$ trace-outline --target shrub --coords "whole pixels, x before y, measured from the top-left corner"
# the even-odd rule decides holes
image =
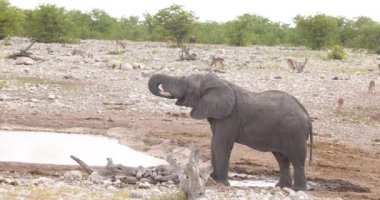
[[[327,54],[328,59],[341,60],[345,59],[347,56],[344,51],[342,46],[338,45],[333,45],[335,46],[332,46],[328,52],[328,56]]]

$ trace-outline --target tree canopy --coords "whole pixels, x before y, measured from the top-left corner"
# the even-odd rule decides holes
[[[182,46],[182,41],[184,37],[190,33],[192,29],[197,18],[196,17],[191,11],[186,11],[181,7],[183,6],[175,5],[175,4],[171,6],[170,7],[159,10],[157,14],[154,16],[155,22],[156,20],[157,25],[162,27],[161,31],[165,35],[173,36],[176,40],[177,44],[178,47]]]
[[[130,16],[119,18],[114,18],[104,11],[99,9],[95,9],[88,12],[84,12],[77,10],[69,10],[53,5],[42,5],[32,10],[24,10],[11,6],[7,0],[0,0],[0,38],[7,36],[27,36],[41,42],[74,42],[80,39],[125,39],[137,41],[158,41],[175,40],[179,48],[186,39],[194,34],[198,43],[217,44],[228,44],[237,46],[256,45],[276,45],[281,44],[298,46],[303,45],[315,49],[328,49],[336,45],[351,48],[363,48],[380,54],[380,23],[364,16],[353,19],[349,19],[319,14],[312,16],[294,16],[294,28],[290,25],[272,21],[262,16],[246,13],[232,20],[225,22],[208,21],[200,22],[194,12],[186,10],[181,6],[174,4],[153,14],[144,13],[142,20],[137,16]]]

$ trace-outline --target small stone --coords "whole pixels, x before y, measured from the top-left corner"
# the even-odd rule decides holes
[[[140,64],[138,63],[133,63],[132,65],[133,69],[140,69]]]
[[[70,170],[72,171],[65,172],[64,175],[64,180],[71,182],[76,181],[82,180],[82,173],[80,171],[76,170]]]
[[[133,70],[133,66],[132,65],[128,63],[124,63],[122,66],[122,69],[127,70]]]
[[[49,94],[48,97],[49,100],[52,100],[56,99],[56,96],[52,94]]]
[[[295,191],[289,188],[285,187],[282,189],[282,190],[288,194],[290,196],[294,196],[295,195]]]
[[[146,189],[147,189],[151,188],[151,184],[147,182],[137,182],[136,185],[137,188]]]
[[[17,65],[32,65],[36,63],[36,61],[30,58],[26,57],[19,57],[18,59],[17,57],[16,64]]]
[[[104,178],[97,173],[98,172],[92,172],[88,178],[88,180],[92,182],[97,184],[102,183],[103,179]]]

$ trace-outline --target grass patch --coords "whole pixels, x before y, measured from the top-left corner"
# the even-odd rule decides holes
[[[344,108],[340,110],[336,110],[335,113],[336,115],[346,121],[349,121],[355,123],[362,123],[369,124],[376,123],[376,121],[374,120],[370,120],[370,116],[372,112],[373,113],[378,109],[374,108],[367,108],[357,107],[355,108]]]
[[[153,195],[148,199],[151,200],[186,200],[188,199],[186,195],[183,191],[179,191],[175,192],[169,193],[158,195]]]
[[[7,88],[9,85],[7,80],[4,80],[0,79],[0,89],[3,88]]]
[[[335,113],[336,115],[340,117],[344,120],[349,121],[355,123],[359,123],[363,121],[364,121],[364,117],[359,113],[356,110],[352,109],[345,109],[343,110],[337,110]]]
[[[31,87],[29,86],[39,87],[42,85],[55,85],[65,87],[73,87],[77,85],[78,84],[73,82],[62,80],[58,80],[46,79],[34,77],[0,77],[0,88],[4,88],[9,87],[13,85],[17,87]]]
[[[124,189],[113,191],[108,190],[104,188],[97,188],[95,191],[94,188],[79,187],[67,185],[59,186],[48,186],[22,185],[14,187],[7,185],[0,185],[0,199],[5,200],[13,200],[24,199],[31,200],[35,200],[66,199],[81,199],[85,200],[89,199],[98,200],[102,199],[113,200],[120,200],[129,199],[129,190]]]
[[[353,74],[351,73],[364,73],[368,72],[368,69],[370,68],[360,67],[349,67],[345,68],[341,68],[337,70],[340,72]]]
[[[108,52],[109,55],[119,55],[124,54],[124,51],[120,50],[116,50]]]

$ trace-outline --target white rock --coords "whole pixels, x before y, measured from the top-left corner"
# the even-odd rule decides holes
[[[127,70],[133,70],[133,66],[132,65],[128,63],[124,63],[123,65],[122,63],[122,69]]]
[[[16,65],[32,65],[36,63],[36,61],[28,57],[20,57],[16,59]]]
[[[56,97],[54,94],[49,94],[48,97],[49,100],[53,100],[57,98]]]
[[[133,63],[132,65],[133,69],[140,69],[140,64],[138,63]]]
[[[68,171],[64,173],[64,178],[65,180],[70,182],[82,180],[82,173],[80,171],[76,170],[70,170],[72,171]]]
[[[88,180],[92,182],[97,184],[102,183],[103,179],[104,178],[97,173],[98,172],[92,172],[88,178]]]
[[[147,182],[142,182],[144,183],[138,182],[137,181],[136,185],[138,188],[145,189],[151,188],[151,184]]]

